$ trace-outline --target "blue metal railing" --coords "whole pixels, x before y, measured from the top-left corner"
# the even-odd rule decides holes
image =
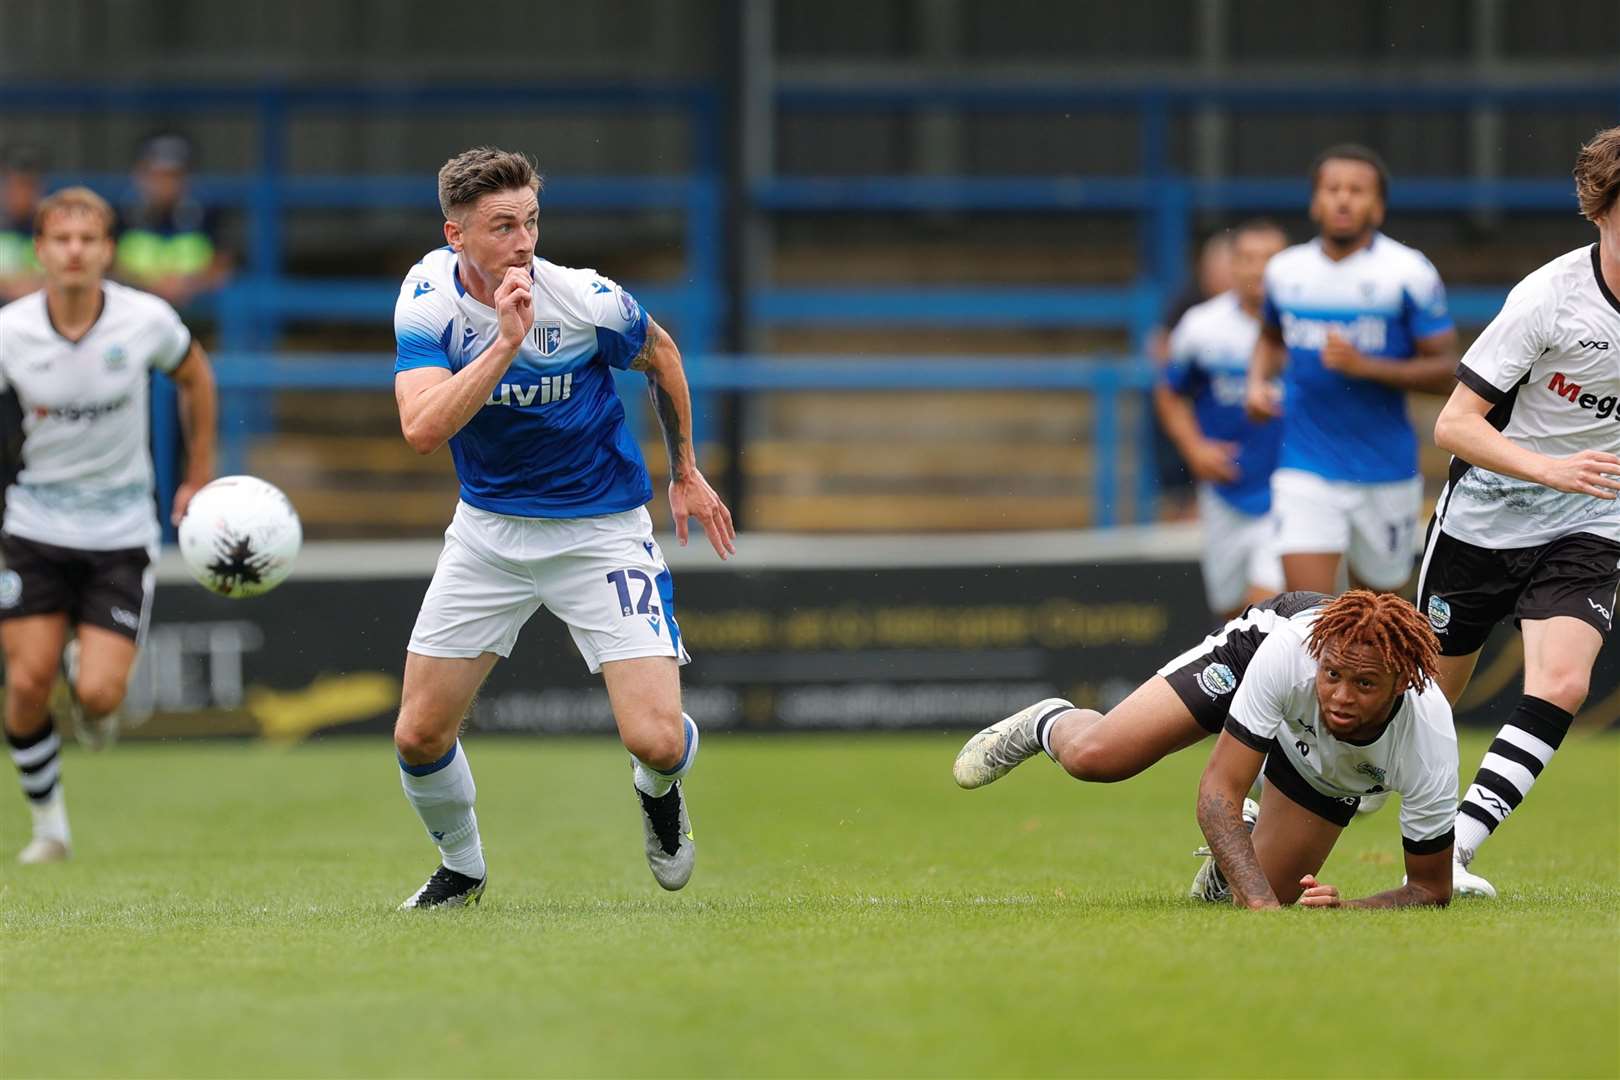
[[[1083,392],[1094,397],[1094,421],[1091,440],[1096,470],[1092,517],[1101,526],[1116,524],[1120,520],[1121,462],[1118,418],[1122,395],[1150,389],[1154,376],[1152,366],[1140,359],[991,357],[782,358],[712,356],[687,358],[686,371],[693,394],[818,391],[1021,390]],[[270,354],[222,354],[213,361],[222,407],[220,465],[222,473],[242,470],[248,433],[227,418],[241,411],[232,407],[233,399],[290,390],[320,390],[392,394],[393,356],[344,354],[293,357]],[[178,478],[175,469],[180,437],[170,380],[154,379],[153,444],[162,520],[167,521],[169,503]],[[630,405],[639,395],[638,375],[620,390]]]
[[[1620,115],[1620,77],[1565,84],[1508,86],[1479,82],[1272,83],[1120,82],[1057,85],[924,82],[861,85],[782,84],[774,95],[779,113],[863,113],[950,109],[968,112],[1115,112],[1138,117],[1138,171],[1127,177],[1024,176],[772,176],[757,183],[743,196],[766,213],[937,212],[1121,213],[1137,218],[1141,271],[1133,282],[1103,286],[784,286],[744,279],[730,295],[722,284],[727,220],[722,201],[723,146],[720,96],[709,86],[686,83],[535,84],[493,87],[476,84],[95,86],[64,84],[0,85],[0,110],[102,113],[246,113],[256,122],[258,154],[251,173],[197,177],[193,191],[204,203],[245,212],[248,244],[243,272],[229,287],[202,301],[218,321],[222,354],[270,350],[290,320],[388,323],[398,282],[302,280],[287,277],[283,235],[290,212],[309,209],[434,208],[437,200],[430,177],[292,175],[288,165],[289,128],[296,116],[311,113],[523,108],[662,111],[687,118],[691,136],[689,165],[681,176],[564,177],[547,187],[548,210],[663,209],[682,214],[684,265],[674,281],[630,285],[647,307],[675,326],[687,354],[704,358],[716,352],[729,303],[754,324],[1091,326],[1125,329],[1139,348],[1186,272],[1197,212],[1297,210],[1309,196],[1302,178],[1194,179],[1173,167],[1174,119],[1210,108],[1263,113],[1591,109],[1605,116]],[[1565,213],[1574,207],[1567,179],[1397,179],[1391,210]],[[752,364],[712,377],[693,364],[698,393],[790,389],[787,374]],[[1453,289],[1451,306],[1460,323],[1481,324],[1495,314],[1506,288]],[[130,194],[126,176],[52,177],[88,181],[120,202]],[[1141,467],[1135,504],[1139,517],[1152,513],[1155,471]],[[286,389],[320,377],[326,365],[297,362],[284,370]],[[906,387],[928,386],[940,367],[934,363],[906,368]],[[1112,520],[1114,475],[1098,485],[1099,520]],[[1120,390],[1141,389],[1151,380],[1145,369],[1120,377]],[[1148,419],[1132,435],[1141,461],[1149,461]],[[1113,409],[1099,409],[1097,431],[1118,435]],[[263,408],[246,404],[226,429]],[[386,385],[391,364],[368,375]],[[757,384],[727,382],[746,369]],[[984,369],[1006,376],[1012,364]]]

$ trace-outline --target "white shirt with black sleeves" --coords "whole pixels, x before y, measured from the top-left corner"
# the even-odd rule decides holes
[[[1353,799],[1382,790],[1401,793],[1400,824],[1405,849],[1418,855],[1441,851],[1451,845],[1458,800],[1458,749],[1450,705],[1436,684],[1403,693],[1392,719],[1374,741],[1364,746],[1339,740],[1322,726],[1316,688],[1317,663],[1306,650],[1310,621],[1296,620],[1280,623],[1258,648],[1235,695],[1224,730],[1252,749],[1282,756],[1312,789],[1331,799]]]
[[[1489,421],[1514,443],[1550,457],[1564,457],[1586,449],[1620,453],[1620,302],[1603,281],[1597,244],[1564,254],[1530,274],[1512,290],[1502,310],[1462,358],[1458,381],[1492,403]],[[1438,504],[1441,530],[1454,538],[1476,546],[1500,549],[1536,547],[1574,533],[1588,533],[1620,542],[1620,502],[1565,492],[1453,460],[1449,481]]]
[[[0,309],[0,390],[15,389],[23,414],[22,468],[7,493],[4,528],[9,535],[80,550],[114,550],[154,545],[161,536],[155,511],[153,466],[149,450],[149,371],[173,372],[190,350],[191,335],[171,305],[156,296],[112,282],[105,282],[101,314],[77,342],[65,338],[51,321],[44,291],[34,292]]]

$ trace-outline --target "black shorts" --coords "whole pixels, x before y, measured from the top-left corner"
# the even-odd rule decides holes
[[[1331,598],[1324,594],[1304,591],[1282,593],[1248,607],[1238,616],[1226,623],[1197,646],[1172,660],[1159,671],[1189,710],[1198,724],[1213,735],[1222,731],[1235,692],[1251,659],[1279,617],[1285,619],[1319,606]]]
[[[1320,792],[1303,777],[1280,749],[1273,748],[1266,755],[1264,773],[1267,787],[1274,789],[1311,813],[1342,828],[1352,822],[1360,802],[1360,797],[1335,797]]]
[[[153,591],[149,555],[145,547],[102,551],[67,548],[0,533],[0,552],[4,555],[5,569],[0,572],[0,619],[65,612],[73,624],[97,626],[139,641]]]
[[[1586,622],[1606,637],[1611,630],[1617,590],[1620,585],[1620,543],[1579,532],[1533,548],[1491,549],[1475,546],[1448,535],[1431,521],[1426,554],[1419,582],[1418,604],[1438,636],[1443,656],[1468,656],[1481,648],[1495,626],[1511,614],[1517,627],[1522,621],[1567,616]]]

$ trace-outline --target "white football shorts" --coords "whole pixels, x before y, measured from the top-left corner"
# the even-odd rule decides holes
[[[1279,554],[1339,553],[1347,556],[1348,570],[1358,581],[1376,589],[1396,589],[1406,582],[1412,572],[1418,549],[1418,517],[1421,509],[1422,481],[1419,477],[1394,482],[1370,483],[1331,480],[1298,469],[1277,469],[1272,476],[1272,514],[1278,519],[1277,550]]]
[[[1270,515],[1250,515],[1234,507],[1205,483],[1198,486],[1198,509],[1204,536],[1201,564],[1208,605],[1213,613],[1224,614],[1240,607],[1251,585],[1275,594],[1283,589],[1283,572],[1275,544],[1276,520]]]
[[[597,674],[604,662],[652,656],[671,656],[683,665],[689,661],[674,615],[673,581],[653,534],[650,516],[644,507],[604,516],[570,519],[523,518],[499,515],[459,502],[408,646],[411,652],[434,657],[471,658],[489,652],[508,657],[525,622],[543,605],[564,622],[590,671]]]

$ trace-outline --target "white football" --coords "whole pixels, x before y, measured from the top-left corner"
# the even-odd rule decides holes
[[[182,558],[197,581],[214,593],[235,599],[260,595],[278,586],[290,573],[301,546],[302,526],[294,508],[280,488],[255,477],[242,475],[218,478],[200,489],[192,499],[177,529]]]

